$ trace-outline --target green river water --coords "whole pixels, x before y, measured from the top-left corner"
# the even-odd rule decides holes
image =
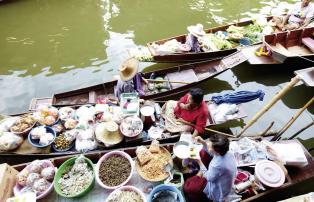
[[[171,0],[148,1],[94,0],[6,0],[0,3],[0,113],[9,114],[27,111],[30,100],[35,97],[50,97],[53,93],[65,91],[111,80],[122,62],[128,57],[127,50],[139,46],[145,46],[146,42],[181,34],[186,32],[186,27],[192,24],[201,23],[206,27],[212,27],[250,17],[254,14],[269,11],[272,5],[281,1],[235,0]],[[239,132],[246,122],[260,109],[294,76],[293,72],[294,68],[301,68],[302,64],[297,67],[281,66],[251,66],[244,64],[227,71],[202,85],[209,97],[218,93],[225,93],[237,90],[248,90],[255,91],[261,88],[266,94],[263,102],[256,100],[244,105],[248,117],[240,121],[236,121],[229,124],[233,133]],[[276,122],[272,129],[280,129],[313,95],[313,89],[300,85],[295,87],[254,125],[249,129],[248,133],[264,130],[272,120]],[[314,109],[310,106],[284,135],[288,137],[313,120]],[[314,147],[314,142],[309,140],[313,137],[314,130],[312,126],[298,137],[305,140],[308,147]],[[168,67],[172,64],[165,64],[141,63],[141,69],[148,70]]]
[[[141,0],[124,1],[120,0],[4,0],[0,5],[0,113],[6,114],[19,113],[27,110],[31,99],[35,97],[50,97],[54,93],[83,87],[111,80],[122,62],[128,57],[127,50],[139,46],[145,46],[146,42],[181,34],[186,32],[186,27],[192,24],[201,23],[206,27],[216,26],[249,17],[253,14],[270,11],[270,6],[281,1],[237,0]],[[294,75],[293,68],[303,68],[301,63],[298,67],[280,66],[250,66],[246,64],[242,64],[201,85],[210,98],[213,94],[242,90],[248,90],[255,91],[261,88],[266,94],[263,102],[256,100],[243,105],[248,117],[242,120],[229,123],[231,131],[235,133],[239,132],[246,122],[260,109],[281,89],[287,84]],[[273,130],[280,129],[314,94],[312,89],[303,85],[297,85],[285,96],[256,123],[247,131],[250,133],[262,131],[274,120]],[[312,121],[314,117],[314,106],[303,112],[301,116],[285,134],[287,138]],[[299,137],[307,148],[314,148],[313,127],[301,133]],[[170,64],[141,63],[141,69],[148,70],[171,67]]]

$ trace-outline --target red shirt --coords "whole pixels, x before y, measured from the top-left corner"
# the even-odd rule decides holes
[[[180,103],[186,104],[188,103],[188,99],[190,95],[188,92],[187,94],[178,101],[177,105],[174,110],[174,115],[175,113],[176,117],[181,118],[186,121],[192,123],[196,125],[195,129],[197,130],[199,134],[205,133],[204,132],[204,130],[206,126],[207,121],[209,117],[209,114],[207,106],[204,100],[198,107],[197,107],[190,110],[181,109],[179,105],[180,105]]]

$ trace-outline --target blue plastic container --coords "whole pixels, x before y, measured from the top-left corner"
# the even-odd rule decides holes
[[[48,126],[38,126],[40,127],[44,127],[48,133],[51,133],[54,137],[54,138],[49,144],[45,145],[43,145],[39,144],[39,139],[33,139],[31,136],[31,134],[33,130],[32,129],[28,135],[28,140],[31,145],[38,148],[43,148],[48,146],[53,143],[56,136],[56,134],[55,130]]]
[[[157,193],[161,191],[168,190],[168,191],[172,191],[178,194],[179,200],[179,202],[185,202],[184,198],[181,192],[181,191],[178,190],[175,186],[162,184],[157,186],[151,191],[150,195],[149,193],[148,202],[151,202],[153,198],[153,196]]]
[[[240,39],[240,41],[239,41],[241,45],[245,46],[250,45],[251,45],[251,42],[249,38],[243,37],[245,38]]]

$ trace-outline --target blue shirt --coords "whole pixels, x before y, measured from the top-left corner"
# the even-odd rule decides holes
[[[207,153],[213,157],[209,165],[207,170],[205,166],[203,165],[200,166],[200,170],[203,174],[203,177],[207,179],[207,184],[203,191],[207,196],[210,199],[216,202],[223,202],[229,194],[232,188],[236,175],[237,169],[236,162],[234,156],[231,152],[227,152],[224,156],[217,155],[209,153],[206,148]]]

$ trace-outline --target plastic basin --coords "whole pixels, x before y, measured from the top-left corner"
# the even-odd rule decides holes
[[[112,196],[113,195],[118,192],[121,191],[133,191],[139,194],[141,197],[143,201],[143,202],[147,202],[147,200],[143,192],[137,188],[133,186],[123,186],[113,191],[107,198],[105,202],[108,202]]]
[[[162,184],[157,186],[151,191],[150,195],[149,193],[148,202],[151,202],[153,198],[153,196],[157,193],[161,191],[167,191],[165,190],[172,191],[178,194],[179,202],[185,202],[185,201],[181,192],[181,191],[178,190],[175,186]]]
[[[102,187],[106,189],[113,190],[125,185],[127,183],[128,183],[132,176],[134,169],[134,164],[132,159],[127,153],[120,151],[114,151],[110,152],[101,157],[97,163],[95,171],[96,172],[95,174],[97,183]],[[99,174],[100,167],[101,163],[113,155],[119,155],[126,158],[129,162],[131,166],[131,170],[130,174],[126,180],[122,183],[119,185],[111,187],[104,184],[101,180]]]
[[[85,158],[85,161],[88,165],[93,171],[93,178],[92,182],[88,185],[86,189],[81,192],[71,196],[65,195],[61,190],[60,186],[58,182],[62,175],[66,170],[69,167],[74,165],[75,161],[78,157],[75,157],[71,158],[66,161],[59,167],[54,179],[53,184],[54,184],[54,188],[58,195],[59,195],[66,198],[76,198],[81,197],[85,195],[89,192],[91,191],[94,186],[95,182],[95,174],[94,167],[92,161],[87,158]]]
[[[52,192],[54,186],[53,185],[54,183],[52,182],[48,189],[40,194],[41,195],[36,196],[36,200],[37,200],[41,199],[45,197]],[[21,194],[20,192],[23,187],[23,186],[20,185],[16,183],[16,184],[13,189],[14,195],[17,196]],[[54,167],[54,165],[50,162],[52,161],[47,160],[43,160],[41,161],[45,161],[49,167]],[[29,169],[30,164],[24,168],[25,169]],[[55,168],[55,173],[57,172],[57,168]],[[56,174],[55,175],[56,177]]]

